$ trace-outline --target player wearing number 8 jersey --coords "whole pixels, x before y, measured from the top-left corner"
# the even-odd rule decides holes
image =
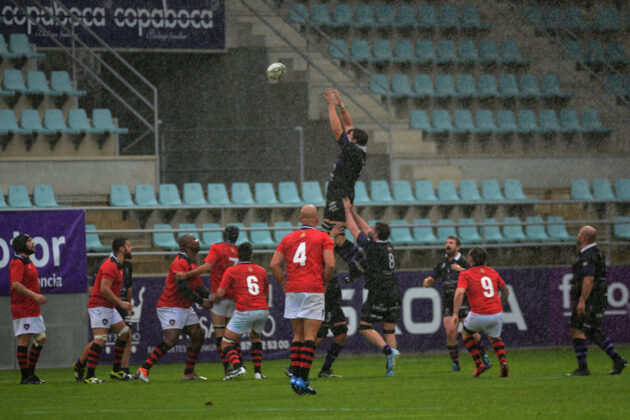
[[[307,204],[300,211],[300,228],[284,237],[278,246],[272,258],[271,269],[274,276],[286,293],[284,317],[291,320],[294,335],[291,347],[291,367],[292,375],[290,385],[296,393],[316,393],[307,380],[313,360],[316,346],[315,341],[317,333],[324,318],[325,302],[324,296],[325,288],[332,278],[335,268],[335,262],[332,239],[325,233],[314,228],[319,220],[316,207]],[[282,271],[283,260],[286,264],[286,281]]]
[[[465,294],[470,305],[470,311],[463,324],[462,336],[466,347],[473,359],[476,367],[472,377],[477,377],[490,367],[482,362],[478,344],[472,335],[477,332],[483,332],[488,335],[501,365],[500,377],[508,377],[508,367],[506,359],[504,342],[500,336],[503,322],[503,310],[501,301],[507,299],[509,290],[500,275],[493,269],[485,265],[488,254],[484,248],[473,247],[468,254],[467,261],[470,268],[460,273],[457,287],[454,298],[452,319],[456,326],[460,321],[458,316]]]
[[[236,304],[236,309],[226,328],[222,343],[222,350],[227,356],[233,368],[226,376],[224,380],[234,379],[245,374],[245,369],[236,348],[243,334],[249,332],[251,343],[251,353],[255,371],[254,379],[266,379],[261,371],[262,353],[261,335],[269,315],[267,298],[269,291],[268,277],[264,267],[251,263],[252,251],[252,244],[244,241],[238,248],[238,257],[240,262],[236,265],[227,269],[219,286],[215,298],[215,302],[228,295],[233,296]]]

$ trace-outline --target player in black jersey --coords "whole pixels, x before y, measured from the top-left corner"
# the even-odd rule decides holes
[[[359,245],[364,249],[366,261],[365,286],[368,291],[368,296],[362,308],[359,331],[369,342],[381,349],[386,356],[386,376],[394,376],[394,369],[396,360],[399,356],[395,334],[395,329],[400,313],[400,291],[395,275],[395,259],[392,245],[388,240],[390,233],[390,227],[386,223],[378,222],[371,227],[358,215],[349,198],[343,198],[347,226]],[[374,323],[382,323],[382,336],[374,328]]]
[[[451,371],[460,371],[459,360],[459,344],[457,338],[457,325],[452,323],[454,297],[457,286],[459,273],[468,268],[466,257],[461,255],[460,251],[461,247],[461,243],[460,239],[454,236],[450,236],[446,239],[445,246],[445,253],[441,261],[438,263],[429,276],[424,279],[423,283],[423,287],[431,287],[437,279],[441,282],[443,291],[443,325],[445,329],[447,346],[452,362]],[[476,341],[481,353],[484,364],[490,367],[491,363],[481,344],[481,336],[476,332],[473,336]],[[460,320],[464,320],[468,314],[470,309],[466,297],[465,297],[458,315]]]
[[[352,202],[354,198],[354,188],[366,161],[366,146],[368,138],[367,132],[354,127],[351,118],[342,101],[338,92],[333,89],[327,89],[323,96],[328,104],[329,121],[336,140],[342,150],[335,162],[329,180],[326,196],[326,204],[322,226],[325,230],[330,231],[334,225],[344,223],[346,218],[342,199],[346,196]],[[350,277],[348,281],[352,281],[361,276],[364,269],[365,260],[358,247],[346,239],[344,232],[335,237],[335,251],[349,266]]]
[[[627,364],[626,360],[618,354],[611,340],[600,332],[600,328],[604,315],[607,303],[607,289],[605,277],[605,256],[597,247],[596,240],[596,229],[590,226],[583,226],[577,234],[577,244],[580,249],[578,256],[572,267],[573,274],[570,293],[574,306],[570,321],[570,329],[574,350],[578,363],[578,369],[566,376],[586,376],[590,374],[587,364],[587,349],[586,338],[599,346],[613,361],[613,368],[609,374],[614,375],[620,374]]]

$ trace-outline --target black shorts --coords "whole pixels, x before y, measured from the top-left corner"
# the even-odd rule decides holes
[[[445,294],[443,302],[443,317],[453,317],[453,302],[454,294]],[[465,319],[469,312],[470,312],[470,308],[466,299],[464,299],[458,315],[461,320]]]
[[[363,305],[361,315],[361,321],[371,324],[387,322],[385,323],[395,323],[399,320],[401,305],[398,290],[393,290],[384,292],[380,291],[375,291],[369,290],[367,299]]]
[[[578,315],[576,310],[577,302],[574,305],[570,320],[570,327],[586,333],[599,331],[599,329],[603,320],[606,307],[606,298],[599,302],[586,302],[585,315],[581,316]]]

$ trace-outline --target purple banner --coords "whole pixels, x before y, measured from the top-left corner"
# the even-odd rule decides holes
[[[187,50],[225,50],[225,0],[62,0],[63,5],[86,26],[112,48],[119,49]],[[90,47],[102,49],[102,45],[81,26],[71,19],[69,14],[55,1],[47,0],[41,2],[43,9],[30,0],[23,1],[27,15],[36,21],[29,20],[22,10],[6,0],[1,0],[0,11],[3,22],[1,32],[7,40],[10,33],[26,33],[31,43],[41,47],[58,47],[47,32],[67,47],[71,47],[71,35],[62,26],[69,28],[74,24],[74,33]]]
[[[10,295],[9,274],[9,266],[14,254],[11,244],[13,237],[26,232],[33,238],[36,252],[30,258],[38,270],[40,281],[40,286],[42,294],[55,293],[85,293],[87,273],[85,223],[85,216],[83,210],[65,210],[61,211],[13,211],[0,213],[0,281],[0,295]]]

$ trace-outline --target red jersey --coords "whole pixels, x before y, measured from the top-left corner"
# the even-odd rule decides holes
[[[170,307],[189,308],[194,302],[182,296],[177,289],[175,274],[177,272],[188,272],[197,268],[197,264],[185,254],[180,252],[172,263],[167,277],[165,283],[165,287],[157,303],[156,307]],[[199,285],[204,285],[200,276],[193,276],[186,280],[193,291],[195,291]]]
[[[210,275],[210,281],[211,293],[216,293],[217,288],[218,289],[226,269],[238,263],[237,246],[234,244],[226,242],[220,242],[212,245],[211,246],[208,254],[204,260],[205,263],[211,264]]]
[[[474,266],[460,273],[457,288],[466,288],[466,294],[470,307],[471,312],[482,315],[491,315],[499,313],[503,311],[501,300],[498,291],[507,285],[494,269],[486,266]]]
[[[97,274],[97,275],[88,304],[88,308],[97,307],[103,307],[114,308],[116,305],[105,298],[100,291],[101,287],[101,282],[103,278],[111,280],[111,289],[115,296],[120,297],[120,293],[123,285],[123,266],[116,257],[111,256],[108,260],[102,263]]]
[[[241,312],[255,310],[268,310],[267,298],[269,291],[269,285],[267,273],[263,267],[249,262],[242,262],[234,266],[228,268],[225,272],[219,287],[224,289],[234,298],[237,310]]]
[[[287,280],[284,292],[302,293],[300,292],[317,293],[324,293],[325,289],[323,276],[324,272],[324,261],[323,254],[325,250],[333,250],[334,246],[333,242],[329,235],[310,226],[302,226],[301,228],[285,236],[277,247],[277,252],[283,253],[286,263],[286,276]]]
[[[25,258],[21,256],[16,255],[10,263],[11,304],[12,319],[16,319],[28,317],[36,317],[41,315],[40,304],[30,297],[17,292],[12,287],[13,283],[18,282],[30,290],[38,294],[40,293],[40,288],[38,272],[36,268],[29,258]]]

